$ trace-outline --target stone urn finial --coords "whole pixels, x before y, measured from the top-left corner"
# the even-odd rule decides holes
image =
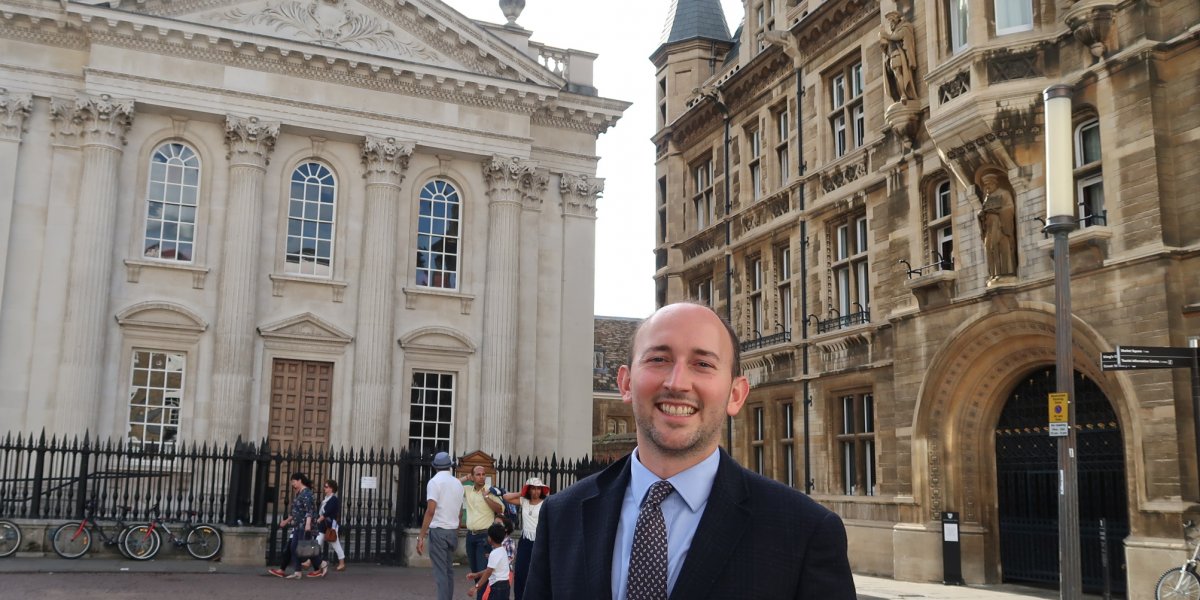
[[[523,10],[525,6],[525,0],[500,0],[499,4],[503,13],[507,19],[507,25],[512,26],[516,26],[516,21]]]

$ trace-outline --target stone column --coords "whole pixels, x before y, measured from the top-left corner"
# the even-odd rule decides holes
[[[359,284],[358,312],[353,377],[353,401],[352,434],[356,447],[382,448],[389,445],[388,428],[390,421],[392,366],[395,349],[394,332],[396,253],[401,186],[414,145],[393,139],[368,136],[363,144],[362,159],[365,167],[366,199]]]
[[[118,176],[125,138],[133,119],[134,103],[133,99],[117,99],[105,94],[98,95],[80,94],[76,100],[70,117],[79,128],[82,164],[79,203],[74,226],[61,366],[59,370],[57,431],[69,435],[80,435],[89,430],[97,434],[97,413],[103,392],[103,367],[106,355],[106,338],[110,323],[109,300],[118,195]]]
[[[603,181],[586,174],[563,174],[560,180],[561,205],[563,222],[561,320],[559,326],[561,333],[560,396],[563,400],[557,410],[557,422],[539,423],[539,426],[550,426],[557,435],[558,455],[580,456],[591,452],[591,405],[592,384],[590,364],[593,350],[594,324],[593,317],[596,201],[603,188]]]
[[[529,186],[535,171],[535,163],[515,157],[494,156],[483,163],[483,173],[488,187],[488,235],[482,353],[482,379],[479,416],[480,449],[494,456],[511,454],[514,435],[512,414],[515,406],[518,329],[518,299],[520,224],[523,198],[522,186]]]
[[[5,258],[0,261],[0,314],[4,311],[4,285],[9,245],[15,199],[18,151],[24,131],[25,121],[30,113],[32,105],[32,94],[12,92],[0,87],[0,251],[5,252]]]
[[[252,408],[256,305],[256,281],[265,171],[279,131],[279,123],[229,115],[226,121],[226,143],[228,147],[229,168],[224,237],[221,241],[220,284],[218,290],[215,341],[213,389],[208,413],[209,421],[206,438],[216,441],[232,443],[238,435],[248,436],[254,412]]]

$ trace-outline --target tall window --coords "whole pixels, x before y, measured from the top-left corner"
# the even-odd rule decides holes
[[[939,270],[953,270],[953,260],[952,197],[950,181],[946,180],[937,184],[934,191],[934,197],[930,203],[930,214],[927,228],[933,255],[929,264],[935,264]]]
[[[712,307],[713,283],[711,278],[706,278],[699,281],[695,286],[693,290],[693,297],[700,303]]]
[[[425,184],[420,193],[416,274],[416,285],[450,289],[458,289],[460,222],[460,197],[454,186],[445,180],[435,179]]]
[[[873,397],[871,393],[842,395],[840,399],[841,426],[836,437],[839,448],[842,487],[844,495],[876,495],[875,431]]]
[[[752,192],[752,200],[757,201],[761,199],[763,195],[762,168],[761,159],[761,147],[762,135],[759,129],[756,128],[748,132],[750,156],[749,169],[749,175],[751,180]]]
[[[776,160],[779,171],[779,188],[786,186],[790,178],[790,162],[788,141],[789,137],[789,118],[787,109],[785,107],[776,114],[775,122],[776,128]]]
[[[762,261],[761,257],[754,257],[747,262],[749,280],[751,317],[753,330],[752,335],[756,338],[760,337],[764,331],[763,322],[764,317],[762,293],[763,281]]]
[[[332,276],[332,266],[336,194],[336,186],[332,171],[318,162],[308,162],[300,165],[294,170],[291,178],[287,241],[285,259],[285,272],[324,277]]]
[[[958,53],[967,47],[967,36],[969,12],[968,11],[968,0],[948,0],[949,24],[949,36],[951,44],[951,53]]]
[[[869,265],[867,260],[868,248],[868,230],[866,217],[859,216],[848,220],[835,226],[834,234],[833,276],[836,296],[835,303],[844,325],[860,323],[867,321],[867,312],[870,300]]]
[[[184,390],[185,355],[181,353],[152,350],[135,349],[133,353],[129,399],[129,416],[127,436],[131,444],[144,451],[155,452],[173,447],[179,436],[179,412]]]
[[[765,474],[766,469],[765,460],[764,438],[765,438],[764,408],[761,406],[756,406],[753,410],[754,425],[752,425],[754,434],[752,441],[753,457],[754,469],[756,473]]]
[[[710,157],[697,165],[693,169],[694,196],[693,201],[695,229],[698,233],[713,223],[713,177],[712,170],[713,164]]]
[[[781,405],[780,424],[780,438],[783,474],[782,481],[791,488],[795,486],[795,459],[793,414],[793,403],[787,402]]]
[[[862,146],[865,140],[865,115],[863,105],[863,75],[861,63],[853,63],[830,77],[830,95],[832,109],[829,116],[833,138],[833,145],[836,157],[843,156],[852,149]]]
[[[455,389],[455,377],[454,373],[413,371],[410,395],[410,415],[409,448],[426,453],[433,450],[450,452],[452,447],[452,432]]]
[[[1101,143],[1098,119],[1090,119],[1077,126],[1075,132],[1075,174],[1077,201],[1079,209],[1080,226],[1107,225],[1107,216],[1105,207],[1101,166]]]
[[[145,257],[182,262],[192,262],[200,175],[200,161],[195,152],[188,146],[177,142],[169,142],[159,146],[151,155],[147,193],[147,207],[143,253]]]
[[[1033,29],[1033,21],[1032,0],[994,0],[995,21],[996,35],[999,36]]]
[[[780,324],[783,332],[791,332],[793,314],[792,310],[791,278],[791,264],[790,246],[780,246],[777,252],[778,275],[779,283],[778,289]]]

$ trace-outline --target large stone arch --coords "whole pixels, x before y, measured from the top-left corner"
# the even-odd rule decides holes
[[[998,578],[998,556],[994,427],[1008,398],[1019,379],[1035,368],[1055,365],[1055,308],[1045,302],[1015,302],[1005,311],[983,313],[959,325],[931,361],[920,390],[913,425],[913,490],[926,522],[936,521],[942,511],[959,510],[965,538],[975,535],[975,540],[964,539],[964,572],[975,572],[991,582]],[[1113,347],[1094,329],[1076,316],[1072,334],[1074,369],[1095,381],[1113,405],[1122,430],[1127,473],[1137,473],[1141,443],[1136,411],[1131,408],[1133,393],[1126,378],[1100,371],[1099,354]],[[1140,483],[1127,483],[1130,512],[1135,513],[1145,491]],[[1137,477],[1127,477],[1127,482],[1141,480]]]

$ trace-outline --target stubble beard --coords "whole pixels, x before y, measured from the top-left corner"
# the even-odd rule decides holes
[[[646,438],[658,453],[666,457],[675,458],[687,458],[706,451],[712,445],[719,441],[721,420],[706,424],[702,420],[693,433],[682,442],[671,442],[668,435],[659,429],[654,422],[654,413],[658,412],[657,403],[661,401],[672,400],[687,402],[697,405],[697,414],[703,409],[699,401],[684,394],[674,394],[667,393],[656,395],[648,408],[648,415],[634,411],[636,428],[639,433],[645,432]]]

